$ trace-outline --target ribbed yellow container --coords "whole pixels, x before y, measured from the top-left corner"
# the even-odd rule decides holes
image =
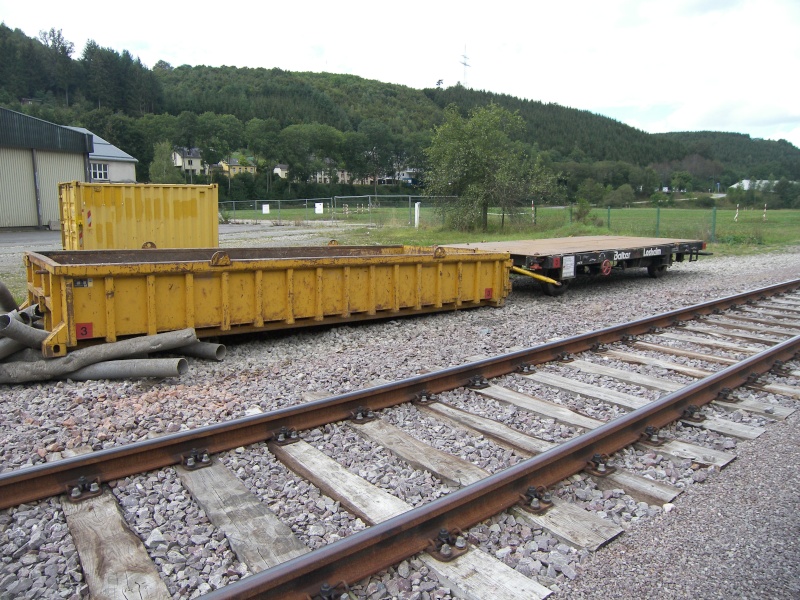
[[[87,250],[161,248],[206,248],[218,246],[218,185],[100,184],[73,181],[59,184],[59,208],[61,220],[62,247],[66,250]]]

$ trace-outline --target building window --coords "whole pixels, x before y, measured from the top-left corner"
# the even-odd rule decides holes
[[[91,175],[93,181],[106,181],[109,179],[108,174],[108,163],[91,163]]]
[[[194,160],[190,159],[188,161],[189,166],[192,166],[193,165],[193,161]]]

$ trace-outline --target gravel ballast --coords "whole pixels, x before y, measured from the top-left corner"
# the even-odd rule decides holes
[[[379,379],[398,379],[464,362],[466,357],[500,353],[800,277],[800,246],[766,254],[734,257],[703,257],[697,262],[676,264],[663,279],[649,279],[643,269],[574,284],[562,298],[545,297],[533,280],[517,281],[506,306],[225,340],[229,353],[220,364],[189,358],[190,372],[177,380],[62,381],[0,387],[0,472],[58,459],[63,452],[86,447],[98,450],[242,416],[255,407],[265,411],[302,403],[310,393],[337,394],[364,387]],[[594,554],[566,547],[540,530],[530,530],[503,514],[470,530],[471,540],[525,574],[534,575],[563,598],[743,598],[790,597],[798,593],[798,455],[797,414],[782,422],[752,421],[768,431],[756,441],[744,442],[688,430],[680,436],[737,454],[739,458],[721,472],[704,470],[701,478],[685,466],[667,466],[650,457],[644,467],[686,489],[668,509],[639,506],[621,493],[600,497],[583,481],[572,481],[562,492],[598,509],[613,509],[626,533]],[[118,482],[115,491],[137,534],[148,544],[175,598],[195,597],[248,574],[169,469]],[[88,592],[57,500],[0,511],[0,598],[86,598]],[[364,526],[313,487],[303,483],[259,447],[226,453],[223,459],[265,503],[287,520],[298,505],[307,507],[308,518],[290,520],[289,525],[309,547],[319,547]],[[359,462],[352,431],[337,426],[303,435],[345,466],[416,506],[448,492],[441,484],[362,440],[359,451],[371,455]],[[430,600],[454,597],[419,560],[412,559],[355,587],[359,597]],[[445,400],[468,409],[481,405],[486,413],[554,442],[563,441],[581,432],[575,428],[549,423],[479,398],[471,391],[455,390]],[[422,439],[445,435],[416,410],[402,409],[387,417]],[[510,457],[484,440],[465,446],[462,456],[494,472]],[[243,234],[223,236],[223,245],[316,244],[322,238],[305,232],[276,241]],[[183,527],[155,521],[155,514],[183,514]],[[604,420],[622,412],[607,406],[591,415]],[[588,381],[592,379],[554,365],[550,371]],[[653,393],[624,386],[620,391],[649,398]],[[515,389],[527,388],[524,378],[508,376]],[[775,403],[797,407],[797,402],[770,395]],[[191,541],[182,558],[174,554],[187,538]],[[653,376],[666,377],[666,371],[642,369]],[[783,377],[779,382],[795,386],[799,382]],[[700,363],[697,367],[719,369],[719,365]],[[386,478],[375,469],[391,467]]]

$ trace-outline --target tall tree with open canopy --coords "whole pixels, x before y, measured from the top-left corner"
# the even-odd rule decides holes
[[[184,183],[183,177],[180,172],[174,165],[172,159],[172,145],[167,141],[162,141],[154,145],[154,156],[149,168],[149,175],[150,183],[175,184]]]
[[[500,207],[504,214],[513,206],[527,200],[537,200],[556,193],[557,179],[541,162],[531,158],[519,138],[524,129],[524,122],[520,116],[494,104],[472,109],[467,119],[461,116],[457,107],[451,105],[445,111],[444,123],[436,128],[432,143],[426,151],[429,163],[426,175],[426,188],[429,196],[458,197],[457,203],[440,204],[454,227],[461,229],[471,229],[479,226],[485,232],[488,228],[488,217],[490,205]]]

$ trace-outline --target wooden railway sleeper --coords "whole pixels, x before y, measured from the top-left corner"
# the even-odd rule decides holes
[[[429,544],[425,551],[440,562],[449,562],[469,551],[469,546],[463,532],[457,528],[450,530],[445,528],[441,528],[436,539],[429,539]]]
[[[520,500],[517,505],[526,512],[537,515],[541,515],[548,511],[554,504],[551,493],[543,486],[529,486],[524,495],[520,495]]]

